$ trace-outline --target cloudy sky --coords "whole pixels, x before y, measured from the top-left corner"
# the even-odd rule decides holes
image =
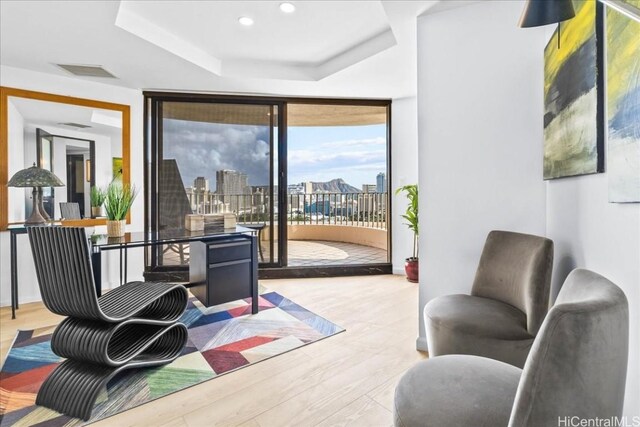
[[[370,126],[333,127],[289,127],[288,142],[289,155],[288,162],[289,174],[288,179],[289,183],[296,183],[306,181],[328,181],[335,178],[342,178],[349,184],[359,188],[364,184],[376,184],[376,174],[386,171],[386,125],[372,125]]]
[[[176,159],[185,186],[192,186],[195,178],[201,175],[210,180],[210,189],[215,191],[215,176],[217,170],[228,169],[242,171],[248,175],[250,185],[269,185],[269,137],[268,126],[233,125],[165,119],[163,124],[164,136],[164,149],[163,158],[168,159]]]
[[[233,169],[247,173],[250,185],[267,185],[269,181],[269,134],[267,126],[232,125],[164,119],[164,158],[177,160],[185,186],[191,186],[196,177],[203,176],[209,179],[211,191],[215,189],[215,171],[223,169]],[[288,143],[289,147],[289,183],[308,181],[328,181],[335,178],[342,178],[348,183],[359,188],[365,183],[375,184],[376,175],[386,170],[386,127],[381,125],[345,127],[289,127]]]

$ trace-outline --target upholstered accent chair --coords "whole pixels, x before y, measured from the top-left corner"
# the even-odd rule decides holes
[[[505,362],[521,368],[548,309],[553,258],[553,241],[543,237],[505,231],[491,231],[486,240],[470,295],[457,294],[438,297],[430,301],[424,308],[424,315],[428,347],[430,357],[451,354],[469,354],[487,357]]]
[[[186,308],[189,297],[186,288],[180,284],[144,282],[130,282],[97,298],[93,278],[87,237],[83,228],[42,226],[27,228],[34,259],[38,281],[44,304],[53,313],[68,316],[56,328],[51,339],[52,352],[67,359],[52,371],[38,391],[36,403],[73,417],[89,419],[99,393],[113,376],[126,369],[157,366],[169,363],[179,357],[188,338],[186,326],[178,321]]]
[[[555,305],[548,313],[535,340],[523,370],[506,363],[482,357],[469,355],[446,355],[422,361],[407,371],[398,384],[395,394],[394,420],[397,427],[491,426],[526,427],[557,426],[560,419],[576,416],[582,419],[608,418],[622,415],[628,355],[628,304],[624,293],[614,284],[602,276],[588,270],[578,269],[570,273],[561,290]]]

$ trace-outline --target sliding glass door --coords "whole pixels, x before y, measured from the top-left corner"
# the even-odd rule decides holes
[[[263,266],[279,266],[277,214],[278,168],[278,104],[270,103],[186,102],[167,101],[155,101],[152,106],[156,139],[153,155],[156,180],[152,180],[153,211],[149,219],[152,231],[182,228],[187,214],[215,214],[232,213],[236,215],[238,224],[255,229],[260,239],[260,261]],[[158,248],[152,255],[152,267],[187,267],[189,260],[189,247],[185,244],[176,244]]]
[[[339,103],[325,103],[291,102],[287,106],[288,162],[287,215],[288,241],[288,266],[313,269],[329,267],[364,267],[389,263],[388,194],[387,182],[388,170],[388,106]]]
[[[291,99],[188,94],[146,93],[146,197],[147,205],[145,227],[149,231],[183,228],[186,214],[234,213],[239,224],[255,229],[259,236],[261,277],[304,277],[331,274],[370,274],[390,272],[389,181],[389,125],[390,105],[389,101]],[[176,244],[159,248],[147,253],[147,272],[186,272],[189,262],[189,246]]]

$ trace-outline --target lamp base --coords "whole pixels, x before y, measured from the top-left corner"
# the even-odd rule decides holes
[[[44,217],[40,213],[38,206],[39,196],[37,187],[33,187],[32,197],[33,203],[32,212],[29,218],[25,221],[25,225],[43,225],[47,222]]]
[[[44,219],[46,221],[50,221],[51,219],[43,205],[43,192],[42,188],[38,188],[38,205],[40,214]]]

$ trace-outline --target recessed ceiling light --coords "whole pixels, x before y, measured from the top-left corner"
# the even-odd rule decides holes
[[[294,4],[287,2],[285,2],[280,4],[280,10],[285,13],[292,13],[294,12],[296,8]]]
[[[246,26],[250,26],[254,24],[254,22],[252,18],[244,16],[238,18],[238,22],[242,25]]]

